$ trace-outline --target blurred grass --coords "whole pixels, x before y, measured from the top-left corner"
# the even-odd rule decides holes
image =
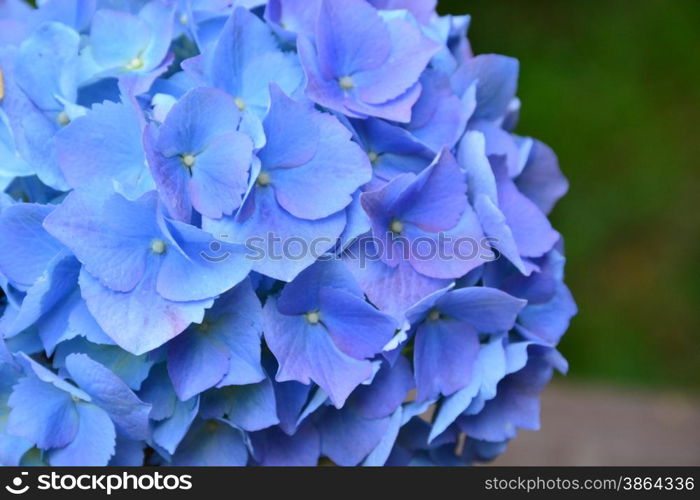
[[[526,0],[440,0],[440,12],[472,14],[469,38],[476,53],[496,52],[517,57],[521,63],[519,95],[523,103],[518,133],[537,137],[551,145],[558,154],[563,171],[571,181],[571,189],[552,214],[553,223],[565,235],[568,261],[567,280],[581,309],[560,347],[571,363],[571,376],[615,383],[700,389],[700,126],[700,0]]]

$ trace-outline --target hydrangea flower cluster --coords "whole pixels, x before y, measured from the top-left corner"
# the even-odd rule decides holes
[[[473,55],[467,40],[468,16],[438,16],[432,0],[91,0],[40,0],[36,10],[17,0],[0,4],[0,287],[0,462],[4,465],[315,465],[326,460],[339,465],[456,465],[488,460],[502,452],[518,430],[539,427],[539,394],[554,372],[567,370],[556,346],[577,309],[563,279],[563,243],[546,216],[568,188],[553,152],[539,141],[513,134],[520,107],[516,94],[518,61],[501,55]]]

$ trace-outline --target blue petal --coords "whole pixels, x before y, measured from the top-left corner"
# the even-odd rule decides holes
[[[77,88],[77,73],[78,53],[80,38],[78,33],[63,24],[55,22],[48,22],[40,25],[32,35],[22,43],[18,51],[15,72],[18,83],[31,100],[42,110],[62,110],[63,107],[55,97],[62,97],[74,102]]]
[[[71,329],[70,318],[76,308],[82,301],[77,283],[80,267],[79,262],[72,256],[62,252],[50,263],[47,270],[27,292],[17,315],[5,333],[7,337],[15,335],[33,326],[37,329],[45,350],[50,355],[58,342],[71,338],[79,333]]]
[[[369,358],[380,352],[393,336],[397,327],[396,320],[390,316],[379,311],[365,301],[363,297],[358,297],[343,290],[330,287],[323,287],[320,293],[320,313],[321,319],[336,346],[344,353],[358,359]]]
[[[352,358],[341,352],[334,344],[326,329],[319,324],[311,325],[303,316],[287,316],[279,313],[274,299],[269,297],[262,314],[266,342],[279,362],[279,367],[276,379],[280,381],[295,380],[307,384],[312,380],[322,387],[337,407],[341,407],[352,390],[372,375],[371,363]]]
[[[237,7],[227,21],[214,48],[208,72],[211,83],[215,86],[223,89],[233,96],[243,100],[247,108],[262,117],[269,107],[269,83],[276,82],[285,93],[290,94],[300,86],[303,80],[303,73],[296,57],[281,52],[270,28],[256,16],[243,8]]]
[[[116,467],[142,466],[144,463],[144,449],[145,445],[143,442],[130,440],[117,435],[115,451],[108,465]]]
[[[479,341],[477,331],[467,324],[459,321],[446,319],[428,319],[417,328],[414,349],[414,368],[418,393],[417,397],[418,401],[434,398],[440,394],[449,395],[468,385],[473,375],[473,368],[479,349]]]
[[[167,229],[170,237],[177,244],[177,248],[169,248],[165,253],[158,273],[157,291],[165,299],[176,301],[187,301],[202,300],[215,297],[232,288],[243,280],[249,273],[252,263],[244,246],[217,241],[209,234],[195,227],[176,221],[167,221]]]
[[[115,449],[115,441],[116,435],[114,426],[108,414],[102,409],[97,406],[88,403],[78,402],[76,408],[79,418],[79,428],[77,434],[70,444],[63,448],[52,450],[48,453],[48,461],[53,466],[106,466]]]
[[[272,383],[268,378],[263,381],[255,384],[226,387],[220,390],[225,391],[229,406],[227,412],[227,420],[237,427],[249,432],[257,431],[280,423],[276,413],[276,403]]]
[[[199,398],[197,397],[186,401],[177,401],[173,414],[168,418],[155,424],[152,433],[152,439],[155,444],[171,455],[173,454],[189,430],[199,411]]]
[[[27,439],[42,449],[56,448],[66,446],[76,437],[79,427],[79,417],[75,403],[70,393],[61,390],[54,385],[43,381],[33,376],[29,376],[21,379],[15,387],[8,401],[8,405],[11,409],[8,424],[8,430],[13,434]]]
[[[114,345],[98,345],[80,338],[76,338],[59,344],[56,350],[53,364],[55,368],[65,367],[65,358],[72,353],[85,353],[92,359],[100,363],[110,370],[121,379],[133,390],[138,390],[143,382],[148,376],[150,370],[154,363],[154,359],[149,359],[148,355],[136,356]]]
[[[272,189],[268,187],[255,187],[252,195],[244,203],[241,213],[253,211],[248,218],[243,219],[224,218],[216,221],[208,220],[204,222],[204,228],[218,238],[246,244],[249,249],[254,271],[284,281],[290,281],[327,251],[334,246],[345,226],[346,218],[345,213],[341,211],[323,219],[313,221],[296,218],[283,209],[276,200]]]
[[[451,291],[439,298],[436,304],[440,311],[449,317],[469,324],[481,333],[496,333],[509,331],[514,326],[516,317],[528,302],[514,297],[498,289],[480,286],[482,287],[469,287]]]
[[[130,292],[125,293],[113,291],[103,286],[84,269],[79,277],[81,291],[91,313],[102,328],[119,346],[135,355],[140,355],[158,347],[182,332],[192,323],[201,323],[205,310],[213,304],[212,300],[189,302],[174,302],[166,300],[156,293],[156,275],[151,270],[138,285]]]
[[[3,245],[0,251],[0,272],[13,282],[27,287],[32,285],[43,273],[49,263],[62,249],[63,245],[47,233],[42,226],[43,221],[53,210],[52,206],[25,203],[21,203],[4,208],[0,213],[0,240],[13,243],[9,245]]]
[[[149,435],[148,416],[152,405],[143,402],[132,392],[126,384],[109,370],[99,363],[94,361],[84,354],[71,354],[66,359],[66,368],[72,379],[92,398],[92,402],[106,411],[120,432],[134,440],[143,440]]]
[[[162,234],[156,223],[157,199],[153,193],[148,193],[135,202],[130,202],[121,196],[116,194],[106,197],[86,192],[73,191],[45,220],[44,225],[49,232],[68,246],[82,263],[88,272],[99,279],[101,283],[115,290],[125,292],[133,289],[145,275],[148,257],[153,255],[150,248],[152,240]]]
[[[142,144],[142,128],[137,111],[131,103],[115,103],[107,101],[101,104],[95,104],[89,113],[74,120],[56,134],[56,143],[59,165],[71,188],[83,188],[111,193],[116,183],[124,195],[131,199],[139,197],[154,186],[153,181],[145,165],[145,156]]]
[[[172,465],[181,466],[243,466],[247,463],[248,455],[241,431],[237,430],[223,420],[201,420],[196,422],[178,448],[172,459]]]
[[[262,466],[317,466],[320,453],[320,442],[319,433],[313,425],[305,424],[299,428],[297,432],[291,436],[283,433],[276,427],[252,434],[251,439],[256,459]]]

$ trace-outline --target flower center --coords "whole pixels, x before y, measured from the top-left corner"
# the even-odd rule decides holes
[[[259,186],[264,187],[270,184],[271,183],[271,179],[269,174],[265,172],[261,172],[258,176],[256,181]]]
[[[372,151],[371,151],[367,153],[370,163],[374,165],[378,161],[379,157],[379,156],[376,152]]]
[[[186,154],[181,157],[182,162],[188,169],[195,165],[196,158],[194,155],[190,154]]]
[[[136,70],[140,69],[144,66],[144,62],[142,58],[140,57],[134,57],[126,64],[126,68],[129,70]]]
[[[432,309],[428,314],[428,319],[432,321],[436,321],[436,320],[440,319],[441,315],[439,310],[435,309]]]
[[[344,90],[346,91],[351,90],[353,89],[355,85],[353,80],[352,77],[348,76],[344,76],[340,78],[339,78],[338,82],[340,87]]]
[[[389,228],[392,233],[396,234],[400,234],[404,231],[404,226],[402,222],[398,220],[393,220],[390,224]]]
[[[307,313],[306,312],[305,317],[309,324],[310,324],[314,325],[319,323],[320,319],[320,315],[318,311],[311,311]]]
[[[236,105],[239,111],[244,111],[246,108],[246,104],[244,100],[238,97],[236,97],[235,99],[234,97],[234,102]]]
[[[151,244],[150,248],[152,252],[158,255],[165,253],[167,246],[167,245],[163,240],[159,239],[154,239],[151,243]]]
[[[56,120],[57,122],[60,126],[64,126],[70,123],[70,119],[68,115],[65,111],[61,111],[57,116]]]

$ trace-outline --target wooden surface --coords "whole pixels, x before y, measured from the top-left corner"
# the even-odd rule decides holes
[[[495,465],[700,465],[700,399],[684,395],[585,386],[559,381],[545,389],[542,406],[542,429],[537,432],[521,431],[505,453],[495,461]]]

